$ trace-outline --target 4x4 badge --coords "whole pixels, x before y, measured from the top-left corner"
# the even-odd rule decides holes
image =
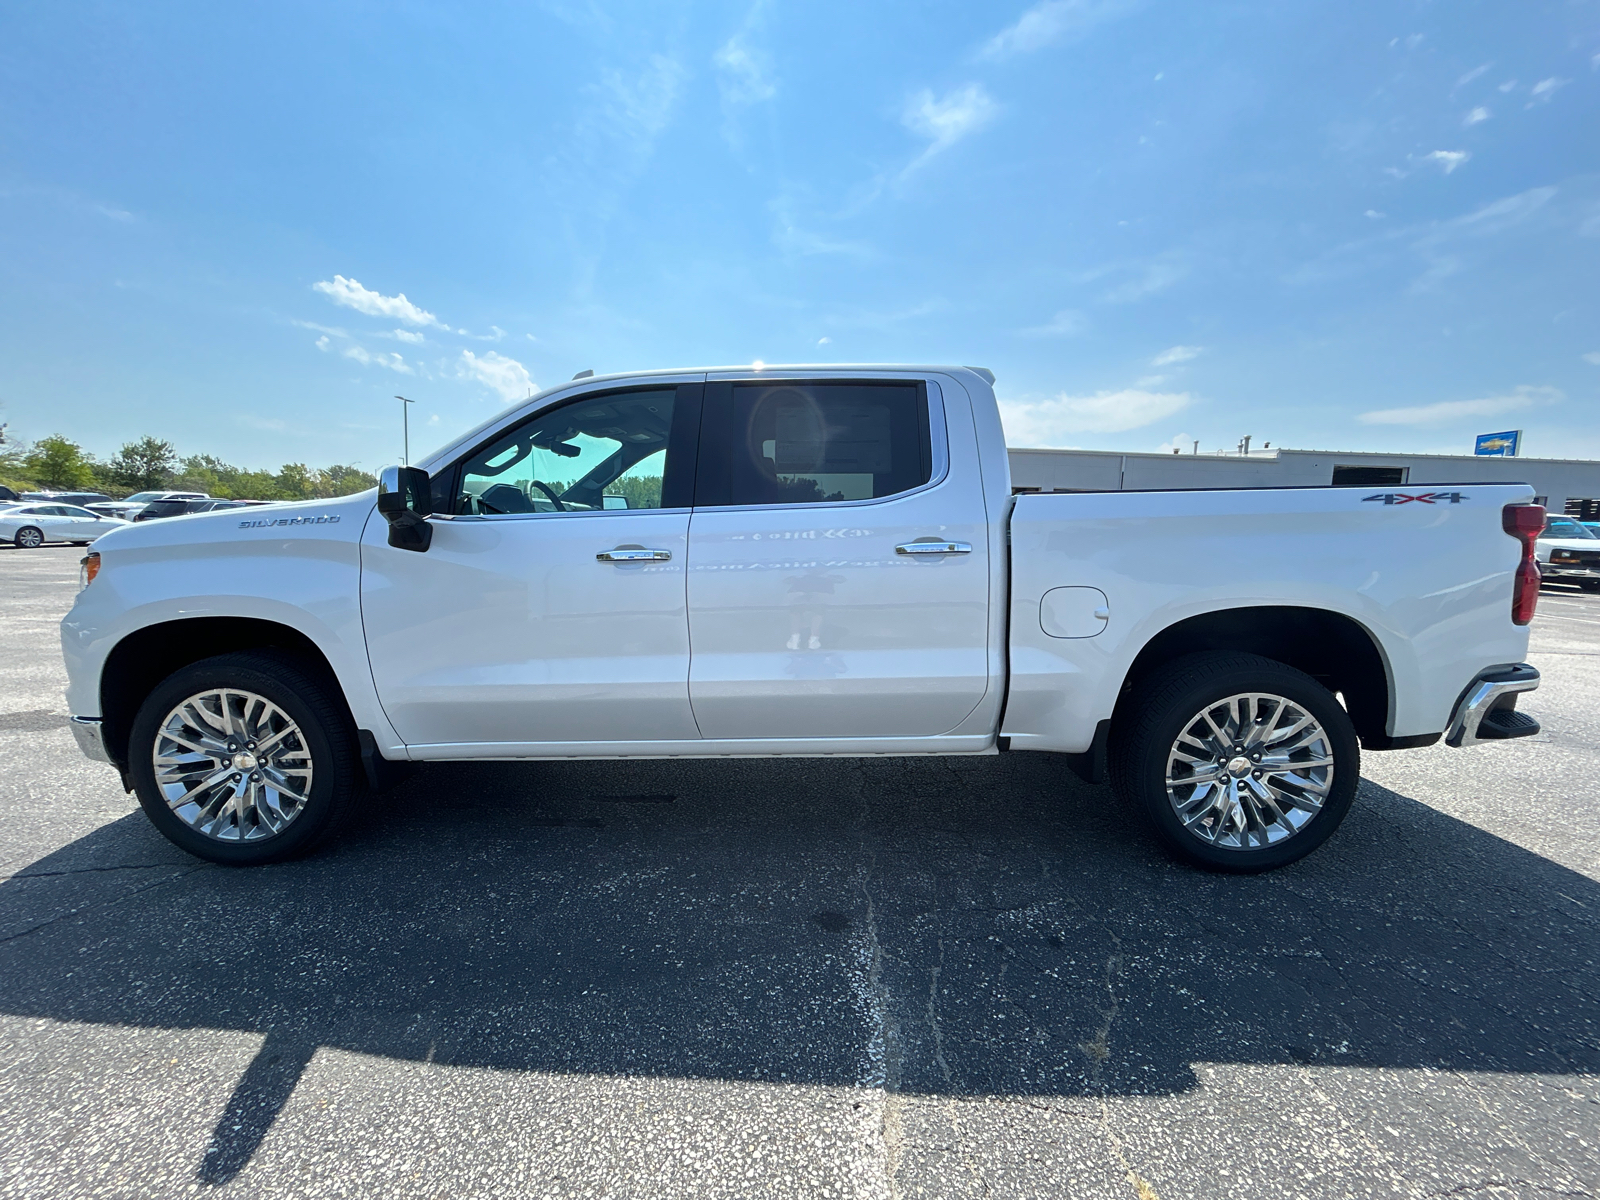
[[[1387,505],[1405,504],[1414,502],[1428,504],[1446,502],[1457,505],[1467,498],[1464,494],[1457,492],[1433,492],[1416,494],[1392,493],[1381,493],[1365,497],[1363,502],[1381,502]]]

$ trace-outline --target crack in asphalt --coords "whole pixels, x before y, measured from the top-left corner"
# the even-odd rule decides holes
[[[0,938],[0,946],[30,936],[59,922],[105,904],[114,903],[121,904],[146,891],[180,881],[197,872],[213,869],[211,864],[199,864],[172,876],[151,882],[111,899],[90,902],[70,909],[24,930]]]

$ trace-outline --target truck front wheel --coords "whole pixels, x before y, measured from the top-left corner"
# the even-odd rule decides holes
[[[1164,842],[1181,857],[1208,868],[1255,873],[1284,865],[1310,853],[1336,830],[1352,803],[1360,775],[1359,745],[1351,720],[1336,698],[1311,676],[1273,660],[1250,654],[1207,653],[1185,657],[1152,674],[1120,704],[1109,747],[1112,782],[1118,793],[1147,814]]]
[[[129,771],[141,804],[152,822],[169,840],[195,856],[225,865],[254,865],[280,861],[302,854],[332,834],[353,806],[360,774],[347,716],[328,690],[294,661],[273,653],[225,654],[184,667],[157,686],[140,707],[129,734]]]

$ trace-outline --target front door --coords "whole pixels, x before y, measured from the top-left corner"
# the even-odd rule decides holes
[[[981,702],[988,688],[989,566],[985,509],[970,418],[947,423],[937,384],[923,380],[825,381],[748,381],[708,383],[695,508],[690,530],[689,613],[692,657],[690,693],[699,729],[706,739],[836,739],[932,737],[953,731]]]
[[[408,746],[467,745],[530,753],[572,743],[678,741],[698,738],[687,695],[689,652],[685,588],[689,490],[701,384],[593,394],[535,415],[436,474],[435,496],[455,511],[433,519],[432,547],[422,553],[390,547],[384,521],[370,520],[363,539],[362,604],[374,680],[387,716]]]

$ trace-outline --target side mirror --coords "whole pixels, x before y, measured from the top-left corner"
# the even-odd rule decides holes
[[[395,548],[425,553],[431,545],[433,526],[424,519],[431,513],[431,493],[428,473],[418,468],[403,466],[389,466],[380,471],[377,507],[389,524],[388,544]]]

